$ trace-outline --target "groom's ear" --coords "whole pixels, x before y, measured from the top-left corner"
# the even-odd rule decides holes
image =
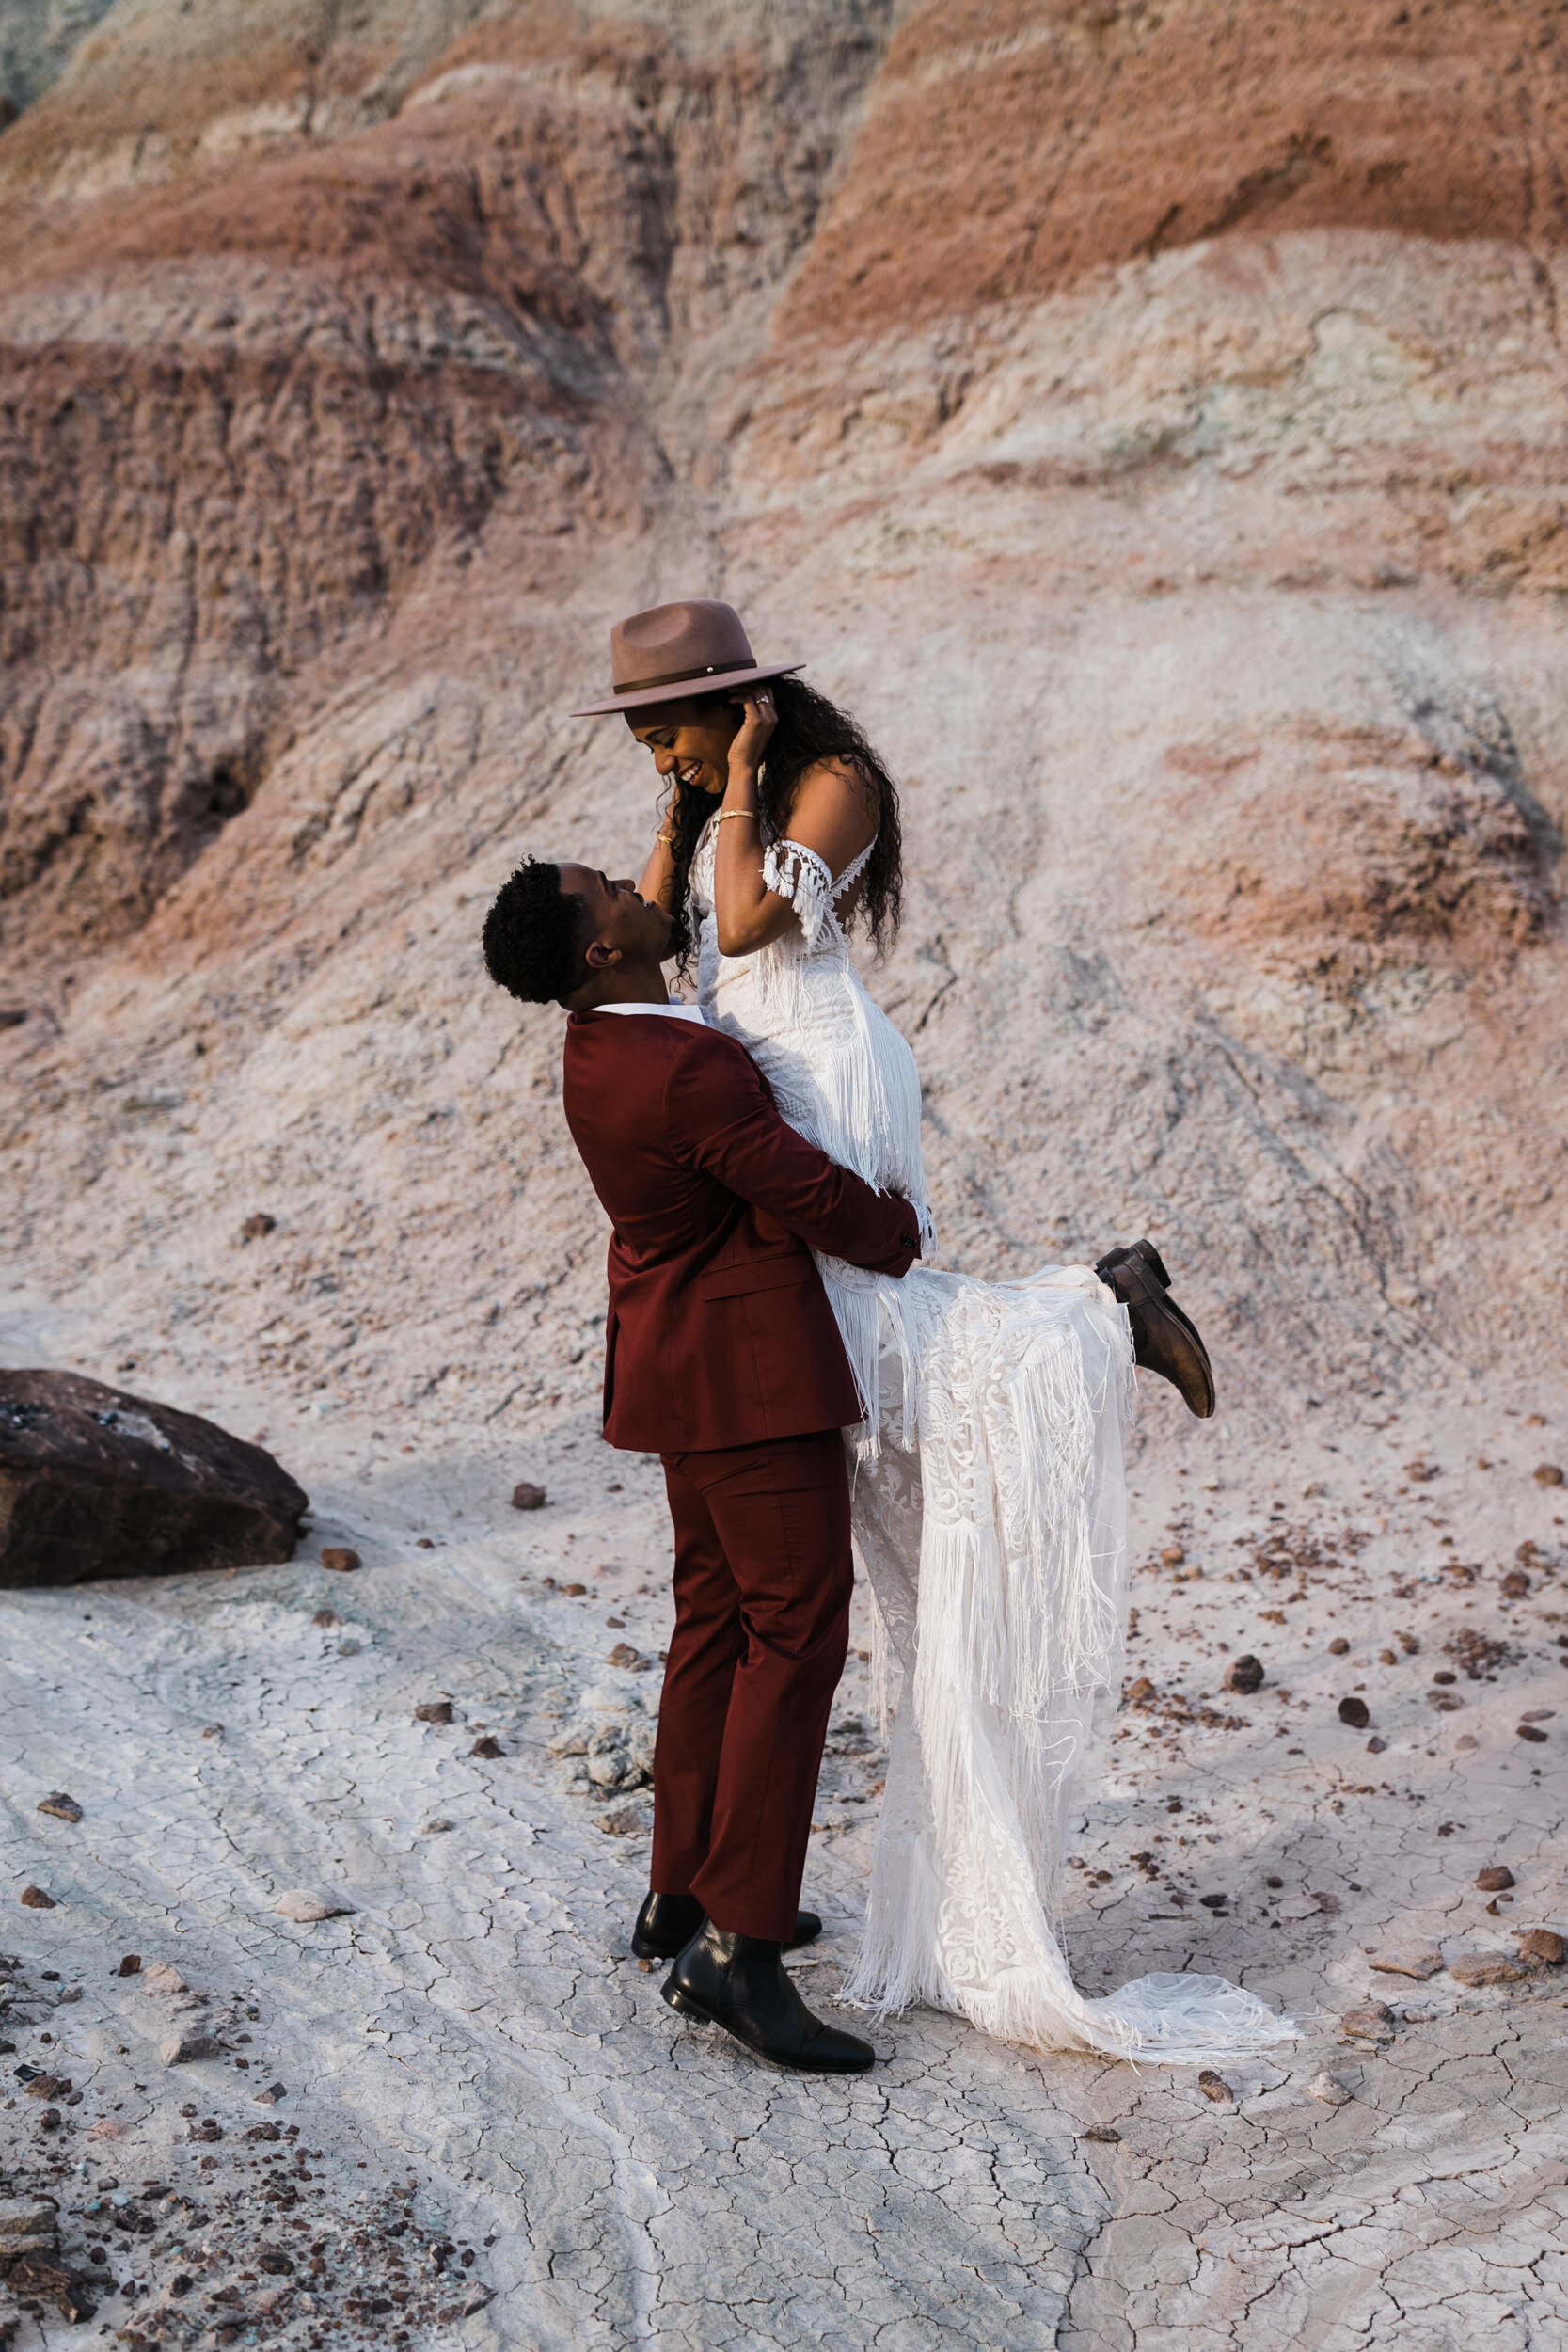
[[[597,938],[590,941],[584,952],[583,961],[590,973],[612,969],[622,961],[622,950]]]

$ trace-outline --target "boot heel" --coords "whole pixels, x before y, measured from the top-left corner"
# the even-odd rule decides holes
[[[681,2015],[706,2024],[714,2023],[710,2010],[682,1988],[666,1984],[661,1990],[663,2000]]]

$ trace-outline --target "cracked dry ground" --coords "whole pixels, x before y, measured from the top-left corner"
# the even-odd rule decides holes
[[[5,1596],[6,1953],[14,1957],[0,2113],[9,2195],[56,2201],[61,2259],[95,2310],[74,2320],[30,2293],[15,2344],[544,2344],[1059,2345],[1079,2352],[1246,2345],[1544,2346],[1563,2342],[1568,2154],[1561,2117],[1567,1974],[1520,1940],[1568,1924],[1560,1794],[1568,1700],[1562,1419],[1493,1398],[1441,1397],[1419,1418],[1373,1400],[1353,1429],[1196,1427],[1146,1398],[1134,1470],[1135,1613],[1127,1708],[1067,1886],[1064,1927],[1079,1980],[1098,1991],[1148,1968],[1196,1966],[1242,1978],[1303,2025],[1294,2047],[1216,2078],[1006,2048],[926,2011],[880,2028],[881,2066],[849,2086],[771,2074],[673,2018],[625,1947],[646,1866],[644,1765],[667,1621],[667,1536],[652,1466],[606,1453],[577,1408],[526,1448],[251,1405],[317,1499],[312,1533],[290,1567]],[[831,2003],[863,1903],[880,1758],[859,1655],[840,1693],[807,1879],[829,1924],[800,1981]],[[302,1925],[274,1908],[297,1888],[350,1909]],[[1266,1668],[1255,1695],[1224,1689],[1227,1661],[1251,1651]],[[218,2054],[166,2065],[164,2041],[188,2027]],[[524,1517],[506,1500],[519,1476],[543,1481],[550,1502]],[[361,1553],[357,1573],[327,1574],[318,1555],[335,1543]],[[52,1790],[75,1800],[79,1822],[35,1809]]]

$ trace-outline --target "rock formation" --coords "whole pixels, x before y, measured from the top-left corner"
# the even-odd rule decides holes
[[[654,776],[618,727],[563,716],[601,676],[610,619],[666,593],[722,593],[867,723],[906,777],[910,919],[876,987],[914,1038],[928,1092],[930,1157],[949,1258],[996,1271],[1152,1232],[1216,1347],[1220,1397],[1325,1399],[1558,1347],[1557,1312],[1529,1276],[1560,1228],[1564,532],[1564,32],[1545,0],[1350,8],[815,0],[779,9],[369,0],[350,16],[306,0],[116,7],[0,139],[0,915],[7,960],[0,1189],[34,1289],[75,1300],[82,1345],[156,1368],[177,1325],[184,1359],[486,1420],[591,1395],[601,1243],[556,1112],[557,1016],[520,1017],[483,982],[477,922],[516,852],[575,844],[635,872],[653,825]]]
[[[57,78],[79,43],[113,4],[113,0],[9,0],[0,25],[0,128],[10,122]]]
[[[292,1559],[309,1499],[262,1448],[236,1438],[208,1421],[77,1375],[41,1371],[0,1371],[0,1586],[67,1583],[103,1577],[262,1565]]]

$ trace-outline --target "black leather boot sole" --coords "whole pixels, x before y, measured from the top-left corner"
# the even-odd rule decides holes
[[[639,1959],[674,1960],[704,1925],[705,1915],[699,1901],[693,1897],[650,1893],[641,1906],[631,1939],[631,1953]],[[813,1942],[821,1933],[822,1921],[818,1915],[803,1910],[798,1912],[793,1934],[785,1940],[784,1949],[794,1949]]]
[[[807,2008],[782,1965],[780,1945],[724,1931],[708,1922],[681,1953],[661,1990],[663,1998],[678,2014],[693,2022],[719,2026],[758,2058],[789,2072],[838,2074],[863,2074],[875,2063],[876,2054],[870,2045],[820,2021]]]
[[[1163,1376],[1178,1389],[1191,1411],[1198,1418],[1210,1418],[1215,1410],[1214,1382],[1207,1349],[1195,1324],[1169,1295],[1169,1276],[1155,1247],[1148,1239],[1110,1251],[1097,1263],[1095,1271],[1129,1311],[1137,1364]]]

